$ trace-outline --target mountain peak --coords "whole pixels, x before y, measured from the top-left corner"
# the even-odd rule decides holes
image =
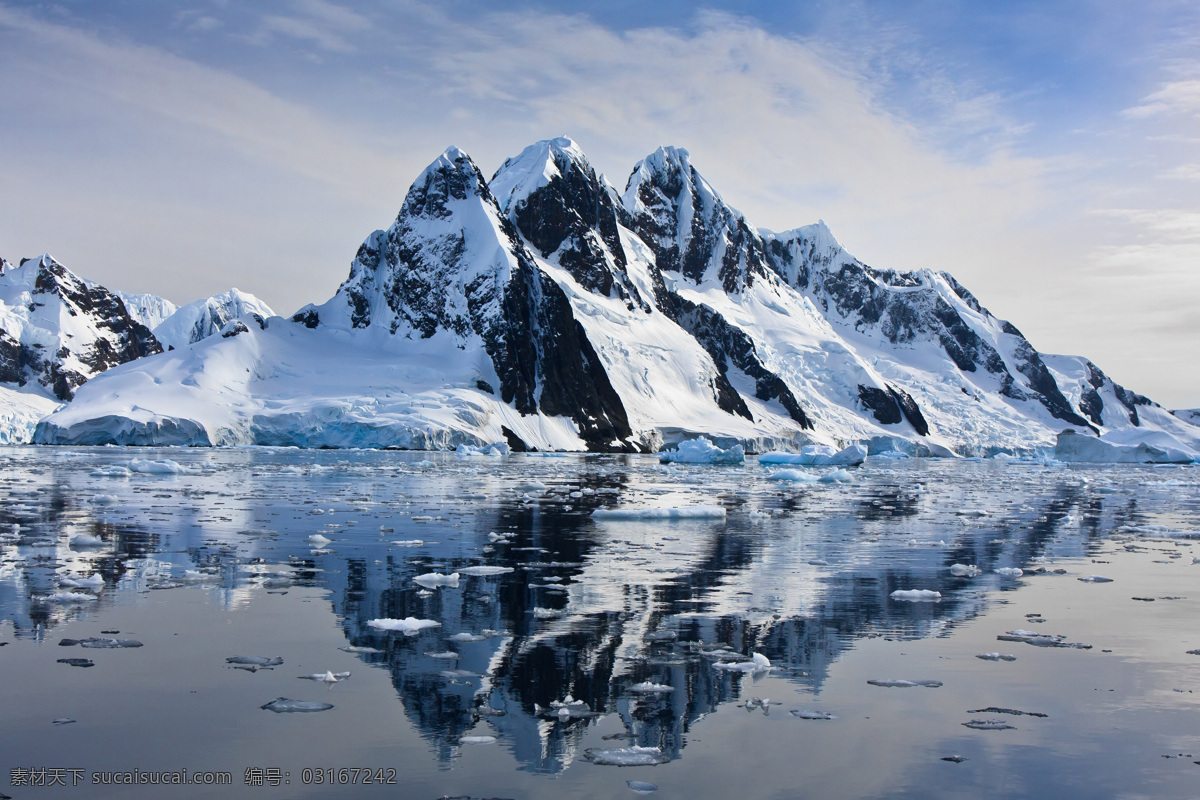
[[[593,172],[586,157],[575,141],[567,137],[558,137],[553,139],[541,140],[527,147],[517,156],[507,159],[496,172],[489,183],[489,187],[504,212],[511,213],[512,206],[526,199],[540,188],[547,185],[556,177],[577,169],[582,172]]]

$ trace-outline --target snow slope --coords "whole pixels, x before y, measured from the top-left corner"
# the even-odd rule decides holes
[[[1041,355],[1014,325],[993,316],[948,273],[875,270],[847,254],[823,222],[779,233],[756,228],[722,199],[679,148],[661,148],[636,165],[622,194],[596,174],[576,142],[561,138],[536,143],[505,162],[488,183],[466,153],[451,147],[418,176],[392,226],[366,238],[336,296],[287,320],[251,314],[188,348],[116,368],[83,388],[75,401],[39,426],[37,441],[441,447],[505,440],[515,448],[650,450],[705,434],[725,448],[740,442],[753,449],[864,443],[874,452],[900,450],[914,455],[1049,451],[1066,428],[1119,445],[1154,439],[1194,454],[1200,450],[1200,428],[1114,383],[1086,359]]]

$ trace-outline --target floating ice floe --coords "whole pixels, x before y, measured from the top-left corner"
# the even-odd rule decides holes
[[[59,579],[60,587],[73,589],[74,588],[85,588],[98,593],[104,588],[105,582],[102,576],[98,573],[94,573],[85,579],[77,576],[64,576]]]
[[[1091,645],[1067,642],[1065,636],[1059,635],[1048,635],[1033,631],[1018,629],[997,636],[997,640],[1004,641],[1021,642],[1035,646],[1044,647],[1082,649],[1092,649]]]
[[[1077,578],[1079,581],[1093,583],[1102,583],[1113,582],[1113,579],[1099,575],[1092,575]]]
[[[1032,712],[1024,711],[1008,708],[996,707],[995,706],[980,709],[970,710],[966,713],[977,714],[1004,714],[1016,716],[1027,716],[1045,718],[1050,715],[1040,712]]]
[[[818,481],[818,476],[810,472],[796,469],[782,469],[770,473],[767,477],[768,480],[777,481],[785,481],[797,483],[814,483]]]
[[[91,497],[88,502],[93,505],[113,505],[120,502],[120,498],[114,495],[104,494],[98,494]]]
[[[177,462],[170,459],[153,460],[134,458],[128,464],[128,468],[131,472],[143,474],[182,474],[192,471]]]
[[[657,747],[630,746],[630,747],[606,750],[588,749],[584,751],[584,758],[592,763],[597,765],[620,766],[648,766],[668,763],[670,759]]]
[[[242,665],[249,665],[259,667],[271,667],[283,664],[283,658],[279,657],[267,658],[269,657],[246,656],[236,656],[225,658],[227,663]]]
[[[591,516],[596,519],[652,521],[665,520],[714,519],[723,519],[727,516],[724,506],[708,505],[691,506],[667,508],[632,508],[598,509],[594,510]]]
[[[106,546],[106,542],[98,536],[87,534],[78,534],[70,539],[69,543],[72,548],[90,548]]]
[[[828,712],[824,712],[820,711],[803,709],[796,709],[789,712],[792,715],[798,718],[808,720],[819,720],[826,721],[835,719],[834,715]]]
[[[726,465],[739,465],[744,463],[745,459],[744,448],[738,443],[727,449],[722,449],[705,437],[680,442],[676,450],[670,450],[659,453],[661,463],[680,463]]]
[[[626,783],[628,788],[632,791],[638,794],[646,794],[654,792],[658,790],[658,786],[654,784],[643,781],[633,780],[628,780]]]
[[[463,736],[459,738],[459,744],[474,745],[491,744],[497,742],[497,737],[489,735],[477,735],[473,736]]]
[[[949,568],[949,572],[953,575],[959,577],[975,577],[981,574],[982,570],[977,565],[967,565],[956,563]]]
[[[962,724],[966,727],[978,730],[1006,730],[1015,729],[1015,727],[1002,720],[988,719],[978,719],[963,723]]]
[[[490,576],[511,573],[515,571],[514,568],[501,566],[479,565],[459,569],[459,574],[471,576]]]
[[[64,658],[56,659],[57,663],[63,663],[72,666],[85,668],[95,666],[94,662],[91,659],[75,657],[77,658]]]
[[[332,540],[320,534],[313,534],[308,537],[307,540],[309,544],[315,547],[320,548],[332,542]]]
[[[442,623],[432,620],[410,617],[402,619],[380,618],[367,621],[367,625],[375,629],[401,632],[407,635],[414,635],[418,632],[427,628],[440,627]]]
[[[259,708],[279,713],[301,713],[325,711],[333,708],[333,704],[321,702],[300,701],[282,697],[277,697]]]
[[[940,602],[942,596],[940,592],[932,590],[915,590],[898,590],[891,592],[890,597],[894,600],[914,602]]]
[[[333,673],[327,670],[325,673],[320,673],[302,676],[298,676],[302,679],[324,682],[325,683],[336,683],[349,677],[351,673],[347,672]]]
[[[460,576],[459,572],[447,574],[443,574],[433,572],[414,577],[414,582],[420,585],[430,589],[444,586],[453,588],[457,588]]]
[[[673,692],[673,687],[669,685],[650,682],[641,682],[631,686],[630,691],[637,693],[653,694],[654,693],[668,693]]]
[[[818,482],[823,483],[846,483],[854,481],[852,476],[846,469],[837,469],[818,478]]]
[[[760,653],[755,652],[751,660],[747,661],[734,662],[730,661],[719,661],[713,664],[714,668],[723,670],[750,673],[762,672],[771,669],[771,663],[767,657]]]
[[[79,592],[57,592],[46,597],[50,602],[63,603],[84,603],[93,602],[98,600],[97,596],[89,593]]]
[[[549,710],[543,713],[543,717],[564,721],[575,719],[586,719],[599,716],[598,712],[592,711],[584,701],[575,699],[569,695],[562,701],[552,701]]]
[[[880,687],[889,688],[910,688],[915,687],[934,688],[938,688],[944,685],[941,681],[933,680],[916,680],[916,681],[900,679],[875,679],[866,681],[868,684]]]
[[[410,547],[422,546],[424,544],[424,540],[418,539],[413,539],[411,540],[398,540],[389,542],[392,545]]]
[[[1023,576],[1024,573],[1022,569],[1013,567],[1005,567],[1001,568],[994,569],[995,574],[1007,578],[1015,578]]]
[[[993,652],[991,653],[985,653],[977,654],[976,658],[983,660],[994,661],[1002,661],[1011,662],[1017,660],[1016,655],[1006,654],[1002,654],[998,652]]]
[[[759,464],[783,464],[807,466],[855,466],[863,463],[868,455],[867,447],[855,444],[838,451],[831,447],[823,445],[805,445],[799,454],[777,451],[773,451],[759,455],[757,460]]]
[[[344,647],[337,648],[342,651],[354,654],[379,654],[385,652],[377,648],[366,646],[344,646]]]
[[[144,646],[142,642],[134,639],[121,639],[106,637],[89,637],[77,641],[80,647],[92,649],[110,649],[139,648]],[[70,640],[64,640],[59,643],[61,645]]]
[[[94,468],[91,472],[91,476],[104,477],[129,477],[132,473],[130,469],[124,466],[116,465],[106,465]]]

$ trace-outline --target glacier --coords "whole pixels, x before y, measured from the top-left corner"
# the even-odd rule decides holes
[[[1013,324],[997,318],[947,272],[874,269],[848,254],[823,221],[779,233],[754,226],[703,178],[683,148],[663,147],[636,164],[622,192],[597,174],[576,142],[561,137],[536,143],[504,162],[489,181],[465,152],[451,146],[415,180],[391,226],[366,237],[334,297],[284,318],[253,308],[211,326],[207,337],[111,368],[79,387],[71,403],[43,419],[33,436],[36,443],[246,445],[449,449],[505,443],[513,450],[656,451],[705,436],[724,450],[739,445],[749,453],[817,446],[832,454],[856,444],[872,454],[989,456],[1001,453],[1052,455],[1063,431],[1119,447],[1159,439],[1188,458],[1200,453],[1200,427],[1116,383],[1085,357],[1041,355]]]

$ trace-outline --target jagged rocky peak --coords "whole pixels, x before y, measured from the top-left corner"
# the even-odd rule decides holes
[[[157,327],[178,310],[178,306],[164,298],[150,293],[135,294],[119,291],[113,292],[121,298],[132,317],[153,331]]]
[[[627,440],[631,433],[626,412],[561,287],[538,267],[513,223],[503,214],[477,166],[463,151],[451,146],[413,184],[393,225],[386,231],[376,231],[360,246],[349,276],[329,303],[302,308],[292,319],[311,328],[326,326],[373,330],[397,336],[426,339],[444,335],[461,351],[483,346],[494,372],[460,377],[466,386],[495,394],[522,414],[537,413],[569,417],[577,424],[580,436],[594,449],[632,449]]]
[[[385,231],[374,231],[359,249],[349,275],[332,300],[322,306],[306,306],[293,317],[307,325],[328,324],[356,328],[383,328],[391,333],[428,338],[443,329],[464,337],[481,332],[480,323],[497,317],[502,290],[521,259],[529,259],[507,219],[503,217],[479,169],[466,153],[451,146],[426,168],[410,188],[393,225]]]
[[[614,202],[615,190],[599,177],[578,145],[570,138],[561,137],[537,142],[517,156],[506,160],[493,177],[489,185],[503,211],[516,226],[528,244],[543,257],[566,269],[579,284],[588,290],[609,297],[620,297],[632,307],[649,308],[648,302],[642,298],[626,272],[627,257],[620,241],[619,226],[620,206]]]
[[[121,298],[104,287],[79,277],[47,254],[34,259],[23,259],[17,268],[8,267],[0,276],[0,307],[4,321],[4,336],[0,338],[0,380],[21,385],[34,381],[61,400],[69,400],[78,387],[91,377],[116,365],[162,351],[161,346],[149,329],[132,317]]]
[[[653,249],[660,270],[680,273],[695,285],[715,281],[730,293],[738,292],[769,272],[764,240],[746,221],[742,214],[728,205],[692,165],[688,150],[672,147],[661,147],[636,165],[627,183],[623,203],[633,229]]]

